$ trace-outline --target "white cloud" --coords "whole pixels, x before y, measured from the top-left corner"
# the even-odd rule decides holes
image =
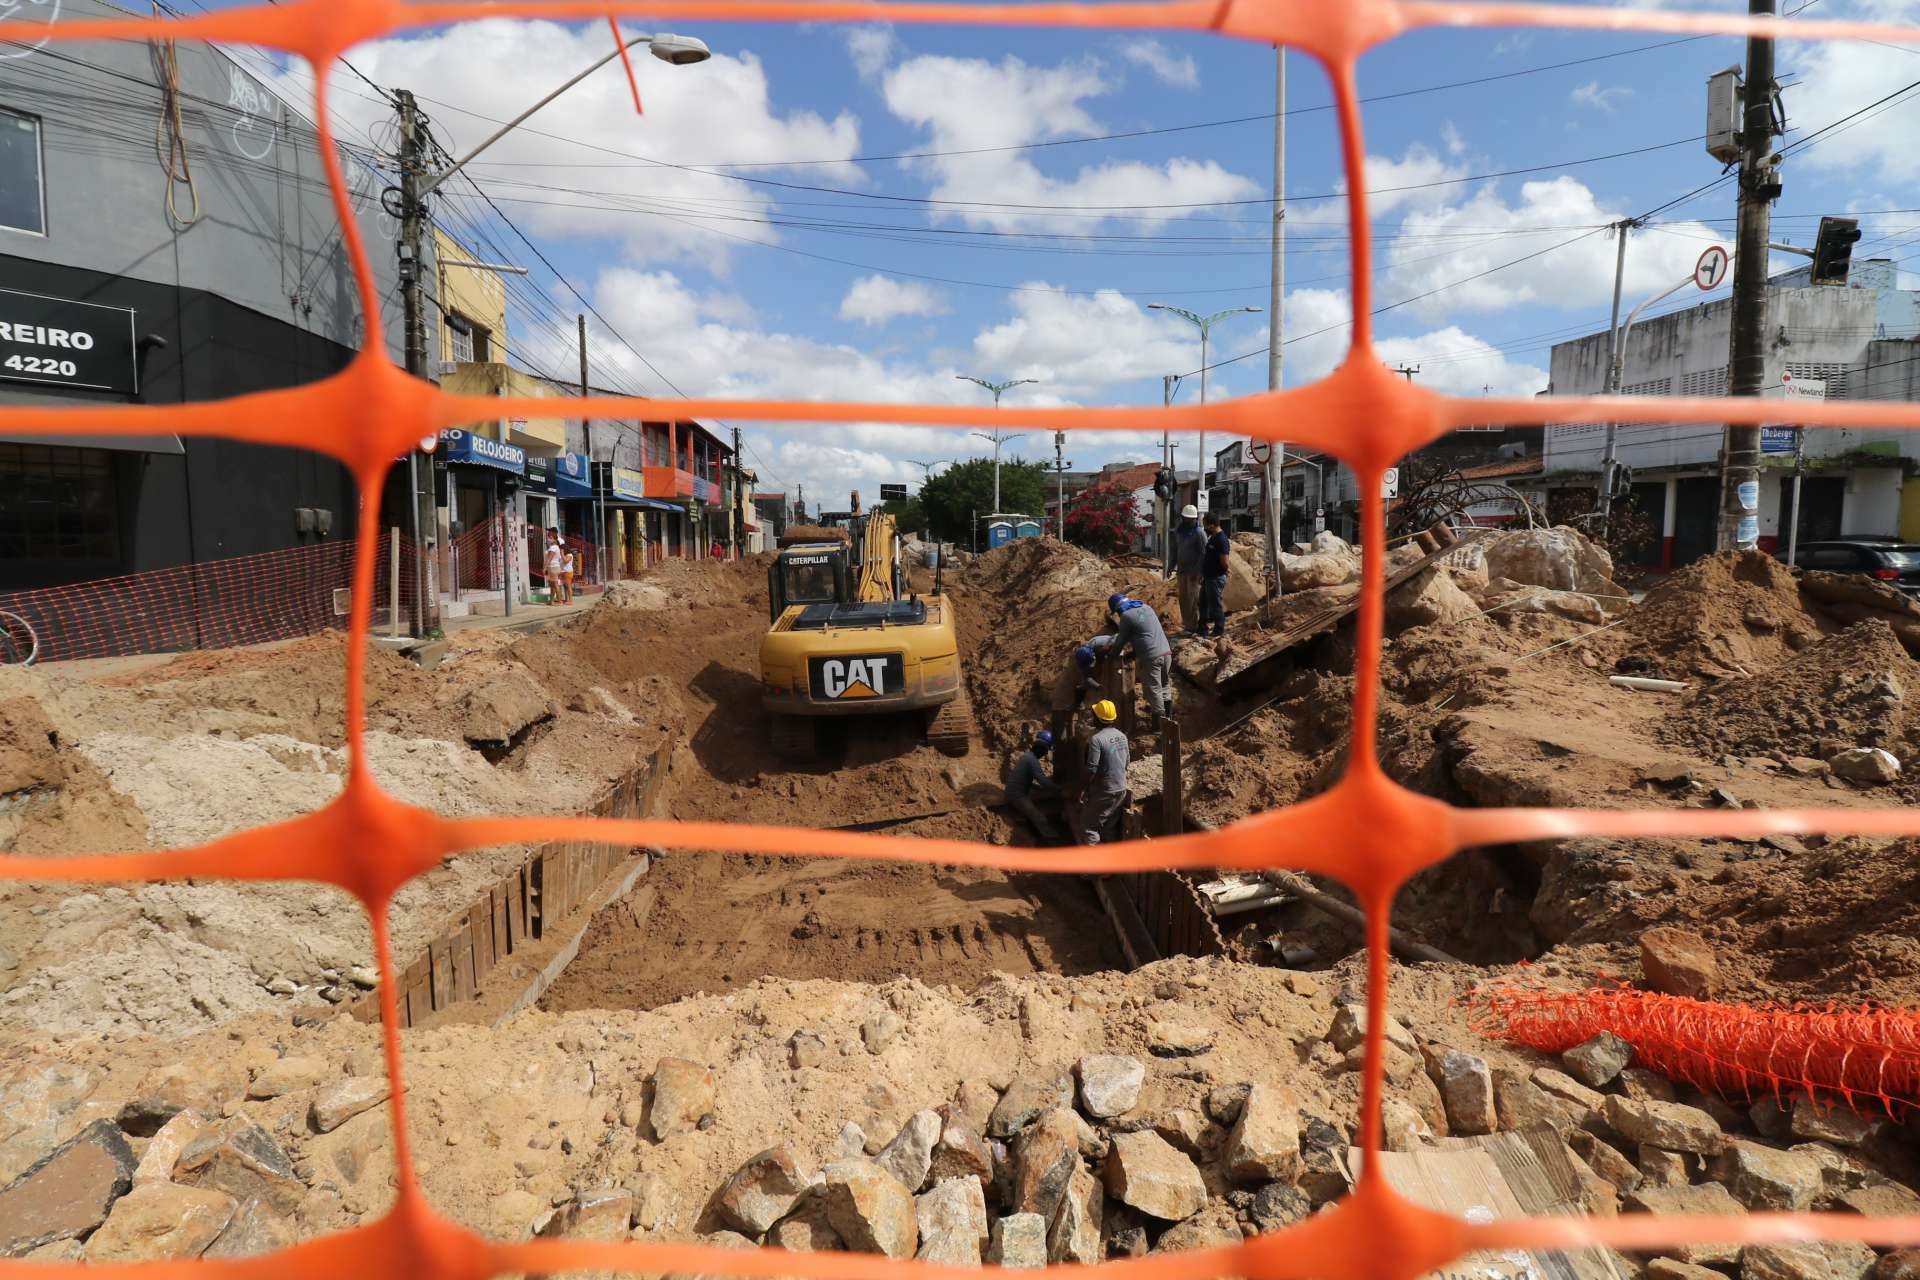
[[[1895,45],[1834,41],[1786,45],[1782,52],[1783,64],[1799,72],[1799,82],[1785,93],[1796,134],[1789,137],[1805,137],[1913,83],[1917,62],[1911,49]],[[1920,154],[1911,143],[1920,133],[1920,100],[1910,95],[1861,119],[1858,127],[1840,127],[1785,161],[1789,183],[1796,167],[1857,171],[1872,181],[1894,184],[1920,181]],[[1920,23],[1920,0],[1864,0],[1853,13],[1836,15],[1903,24]]]
[[[1013,317],[982,330],[972,344],[979,362],[1006,377],[1034,377],[1052,393],[1079,399],[1097,397],[1103,389],[1128,381],[1197,369],[1201,363],[1197,333],[1188,322],[1166,314],[1147,311],[1133,299],[1111,290],[1091,296],[1033,293],[1012,295]],[[1219,359],[1230,343],[1235,351],[1252,348],[1264,340],[1264,326],[1251,316],[1243,326],[1223,322],[1214,334],[1212,358]]]
[[[1616,248],[1604,225],[1626,216],[1629,211],[1603,208],[1589,189],[1571,177],[1524,182],[1513,204],[1490,184],[1460,203],[1410,211],[1402,223],[1399,234],[1386,248],[1383,300],[1392,300],[1447,286],[1441,294],[1415,305],[1419,313],[1435,317],[1450,312],[1500,310],[1531,304],[1574,310],[1605,305],[1612,292]],[[1725,238],[1700,223],[1676,223],[1633,235],[1626,255],[1625,292],[1631,298],[1657,291],[1690,274],[1702,248]]]
[[[1466,174],[1463,166],[1446,161],[1424,145],[1414,144],[1398,159],[1374,155],[1367,155],[1363,162],[1363,174],[1369,194],[1369,214],[1378,219],[1399,207],[1443,203],[1452,192],[1449,187],[1432,185],[1453,182]],[[1449,152],[1458,155],[1453,150],[1450,139]]]
[[[754,51],[736,48],[719,50],[709,62],[678,68],[644,57],[634,61],[646,114],[636,117],[627,81],[617,64],[604,68],[492,146],[472,169],[511,216],[535,234],[615,239],[629,258],[651,261],[685,257],[721,266],[729,243],[684,215],[722,212],[745,219],[762,218],[772,203],[762,190],[732,179],[663,166],[728,161],[844,160],[857,152],[859,121],[848,111],[829,119],[808,110],[783,111],[775,105],[766,68]],[[611,36],[602,25],[495,19],[469,22],[358,46],[351,55],[357,67],[381,84],[422,85],[433,97],[421,100],[438,139],[459,155],[497,127],[487,119],[504,120],[609,51]],[[332,106],[348,123],[348,140],[393,139],[393,110],[342,68],[333,76]],[[311,78],[303,63],[282,76],[287,93],[311,99]],[[775,238],[771,229],[750,220],[718,223],[733,235],[757,240]],[[440,205],[454,213],[473,201],[470,189],[455,179]],[[842,163],[823,170],[845,181],[852,171]]]
[[[1613,86],[1603,87],[1596,81],[1591,81],[1572,90],[1569,96],[1574,105],[1609,113],[1613,112],[1617,102],[1633,95],[1634,91],[1626,86]]]
[[[841,302],[838,315],[844,320],[855,320],[870,326],[883,324],[892,319],[907,316],[932,316],[946,313],[948,308],[936,292],[923,284],[875,274],[856,281]]]
[[[873,80],[883,71],[891,60],[895,46],[893,27],[885,25],[853,26],[845,30],[845,37],[852,60],[859,75],[865,80]]]
[[[1174,204],[1189,207],[1135,210],[1147,226],[1197,212],[1212,203],[1259,196],[1260,187],[1213,161],[1177,158],[1158,165],[1135,162],[1108,162],[1084,167],[1067,179],[1047,175],[1022,153],[997,149],[1103,131],[1084,103],[1116,88],[1096,61],[1084,60],[1036,67],[1010,55],[995,63],[979,59],[920,55],[890,69],[884,78],[884,97],[897,117],[929,131],[932,150],[968,152],[914,163],[934,179],[930,195],[937,200],[999,206],[935,211],[936,215],[996,229],[1058,229],[1059,218],[1016,206],[1079,206],[1093,209]],[[1097,217],[1075,219],[1077,229],[1099,224]]]
[[[1130,40],[1121,46],[1121,53],[1127,60],[1146,69],[1165,84],[1180,88],[1196,88],[1200,84],[1196,61],[1189,55],[1175,54],[1158,40],[1144,37]]]
[[[1442,138],[1448,154],[1456,157],[1462,155],[1467,149],[1465,140],[1452,121],[1446,121],[1442,127]]]
[[[1529,396],[1545,388],[1549,375],[1538,367],[1510,360],[1491,344],[1453,325],[1414,335],[1375,337],[1375,352],[1388,367],[1419,366],[1419,384],[1449,394],[1475,396],[1483,394]],[[1287,345],[1287,385],[1296,386],[1324,376],[1346,358],[1351,342],[1351,300],[1343,290],[1303,289],[1288,293],[1287,332],[1316,335]]]

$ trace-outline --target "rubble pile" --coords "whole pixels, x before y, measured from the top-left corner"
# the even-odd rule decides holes
[[[1816,641],[1771,669],[1703,687],[1659,725],[1661,738],[1711,758],[1726,755],[1763,758],[1802,774],[1827,772],[1829,763],[1854,748],[1890,748],[1904,754],[1908,719],[1906,692],[1920,687],[1920,669],[1885,622],[1867,621]]]

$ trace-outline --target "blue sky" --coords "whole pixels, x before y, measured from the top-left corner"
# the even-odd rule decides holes
[[[1272,50],[1217,38],[1039,31],[683,23],[715,49],[712,62],[680,69],[634,53],[647,113],[637,118],[616,66],[572,91],[475,164],[477,183],[610,323],[593,320],[595,381],[635,392],[985,402],[957,373],[1040,380],[1008,394],[1039,404],[1158,403],[1164,375],[1200,367],[1193,328],[1144,306],[1158,300],[1204,311],[1269,303],[1266,205],[1272,162],[1271,120],[1273,103]],[[1739,41],[1544,31],[1418,32],[1373,53],[1361,74],[1366,120],[1377,249],[1376,304],[1430,295],[1378,317],[1383,358],[1420,367],[1419,381],[1456,393],[1529,393],[1545,388],[1550,343],[1604,327],[1614,266],[1607,221],[1659,207],[1721,175],[1700,144],[1706,76],[1742,58]],[[393,39],[355,52],[353,63],[382,86],[413,88],[455,154],[610,47],[606,27],[496,21]],[[1326,77],[1306,56],[1289,57],[1287,382],[1320,376],[1345,349],[1347,245],[1338,162]],[[1819,213],[1863,212],[1867,255],[1920,255],[1920,214],[1874,212],[1919,206],[1916,108],[1903,98],[1790,156],[1774,237],[1809,244]],[[743,423],[765,488],[804,483],[811,499],[920,477],[910,461],[981,453],[987,443],[963,434],[881,423],[800,428]],[[1920,51],[1892,46],[1780,46],[1790,142],[1920,78]],[[1725,184],[1664,211],[1629,244],[1628,305],[1685,275],[1705,245],[1731,239],[1733,191]],[[576,301],[552,273],[533,261],[509,321],[514,356],[532,367],[570,374]],[[439,210],[454,232],[524,262],[529,252],[471,186],[456,185]],[[389,113],[360,80],[338,74],[336,112],[349,140],[390,139]],[[1155,454],[1158,442],[1120,434],[1070,438],[1076,465]],[[1820,15],[1920,20],[1920,0],[1817,0]],[[1215,330],[1213,359],[1262,351],[1266,317],[1237,316]],[[1214,370],[1215,398],[1265,387],[1264,354]],[[1050,454],[1052,441],[1030,435],[1011,451]],[[1090,141],[1100,135],[1193,126],[1147,136]]]

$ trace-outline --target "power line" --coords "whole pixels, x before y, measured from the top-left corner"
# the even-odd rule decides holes
[[[730,169],[800,167],[821,167],[832,164],[869,163],[1028,151],[1127,140],[1271,121],[1280,118],[1334,111],[1334,103],[1288,109],[1285,113],[1268,112],[1169,126],[1161,126],[1074,138],[986,147],[869,154],[850,157],[806,160],[707,162],[700,169]],[[1358,98],[1360,104],[1389,101],[1529,76],[1675,46],[1711,37],[1692,36],[1508,72]],[[499,166],[568,167],[562,162],[496,162]],[[457,107],[452,108],[486,121],[487,117]],[[659,163],[641,158],[647,164]]]

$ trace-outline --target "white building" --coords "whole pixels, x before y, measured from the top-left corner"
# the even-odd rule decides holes
[[[1768,296],[1765,396],[1785,397],[1787,381],[1824,386],[1827,398],[1912,398],[1920,385],[1914,367],[1920,334],[1920,290],[1900,288],[1895,263],[1880,259],[1854,262],[1848,287],[1811,286],[1805,268],[1772,277]],[[1920,463],[1920,436],[1892,430],[1792,429],[1791,410],[1783,403],[1782,428],[1765,431],[1760,508],[1761,545],[1770,551],[1783,542],[1796,434],[1802,435],[1807,468],[1802,486],[1799,535],[1802,541],[1845,536],[1920,538],[1920,484],[1907,483]],[[1630,473],[1635,504],[1661,532],[1643,560],[1664,569],[1684,564],[1713,549],[1720,502],[1720,455],[1724,428],[1718,424],[1624,425],[1618,431],[1618,460]],[[1622,393],[1633,395],[1717,396],[1726,394],[1731,303],[1725,298],[1641,321],[1630,333],[1623,356]],[[1536,484],[1551,515],[1561,505],[1586,511],[1601,465],[1606,427],[1598,422],[1548,426],[1544,439],[1543,478]],[[1552,348],[1551,395],[1601,395],[1607,387],[1608,332],[1602,331]]]

